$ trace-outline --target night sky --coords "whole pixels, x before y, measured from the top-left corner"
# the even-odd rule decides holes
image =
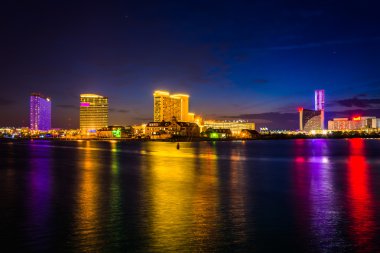
[[[126,125],[151,121],[153,117],[153,90],[160,89],[190,94],[190,111],[209,119],[231,119],[235,118],[252,119],[260,126],[266,126],[272,129],[296,129],[298,125],[297,106],[313,109],[314,89],[326,89],[327,117],[361,115],[380,116],[380,4],[375,1],[270,1],[208,1],[204,0],[180,1],[68,1],[2,1],[0,20],[0,126],[28,126],[29,96],[31,92],[40,92],[53,98],[52,126],[59,128],[79,128],[79,93],[96,93],[108,96],[110,105],[110,124]]]

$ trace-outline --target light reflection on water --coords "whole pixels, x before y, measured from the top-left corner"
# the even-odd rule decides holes
[[[78,176],[79,178],[77,194],[77,205],[75,215],[75,224],[76,226],[74,236],[76,238],[80,238],[79,245],[78,245],[81,251],[85,251],[89,244],[93,247],[99,246],[99,237],[97,232],[99,227],[101,226],[100,222],[99,203],[98,199],[100,198],[101,191],[99,191],[98,174],[97,172],[100,168],[97,154],[91,149],[91,142],[87,141],[85,143],[85,148],[79,155],[79,163],[78,170],[79,168]]]
[[[351,217],[350,222],[350,231],[356,248],[362,252],[373,252],[373,250],[370,246],[375,233],[375,224],[372,199],[373,201],[373,196],[371,196],[368,174],[369,174],[369,170],[365,155],[365,142],[361,139],[351,139],[349,142],[350,155],[348,159],[348,194],[349,202],[348,200],[349,207],[348,209]]]
[[[176,143],[164,142],[29,142],[0,143],[0,209],[3,215],[1,233],[18,242],[14,249],[41,251],[57,249],[68,251],[134,251],[145,252],[204,251],[277,252],[285,249],[294,252],[324,252],[347,251],[375,252],[380,250],[380,208],[378,203],[380,175],[379,150],[380,143],[375,140],[352,139],[348,140],[311,140],[180,143],[180,149],[176,150]]]

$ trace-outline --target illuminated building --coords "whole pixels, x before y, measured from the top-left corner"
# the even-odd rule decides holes
[[[195,114],[193,113],[188,113],[188,122],[195,122]]]
[[[375,118],[377,117],[364,117],[356,116],[358,117],[354,117],[350,120],[349,118],[335,118],[332,120],[328,121],[328,130],[338,130],[342,131],[349,130],[357,130],[374,129],[378,128],[379,121],[380,120]]]
[[[204,124],[203,118],[201,116],[197,115],[195,115],[194,118],[194,122],[199,126],[203,126]]]
[[[80,130],[87,132],[94,132],[97,130],[108,126],[108,98],[100,95],[92,94],[80,94]]]
[[[97,132],[97,136],[100,138],[132,138],[134,131],[134,129],[130,126],[125,127],[123,126],[116,125],[114,126],[109,126],[98,130]]]
[[[232,137],[232,133],[230,129],[224,129],[218,128],[220,129],[214,129],[210,128],[205,132],[207,137],[213,139],[223,139]]]
[[[315,111],[321,111],[321,120],[322,124],[321,126],[322,130],[325,129],[325,123],[324,117],[325,113],[325,91],[323,90],[315,90]]]
[[[150,122],[146,125],[145,131],[146,135],[151,136],[151,138],[157,138],[161,139],[166,138],[170,138],[174,136],[194,137],[198,137],[200,133],[200,129],[198,125],[194,123],[177,121],[175,117],[172,117],[172,121]]]
[[[325,110],[325,91],[323,90],[315,90],[315,111],[321,110]]]
[[[172,117],[176,117],[180,121],[184,122],[188,122],[189,112],[189,95],[185,94],[176,94],[170,95],[170,92],[158,90],[153,93],[154,101],[154,122],[167,121],[171,121]]]
[[[51,126],[51,99],[40,94],[36,93],[32,93],[30,99],[30,129],[33,130],[50,130]]]
[[[243,139],[256,139],[260,136],[259,132],[255,131],[257,130],[251,130],[246,129],[242,130],[239,137]]]
[[[314,130],[323,130],[323,110],[317,110],[319,111],[305,109],[301,107],[302,108],[298,108],[299,114],[299,125],[300,131],[306,131],[308,132]]]
[[[204,120],[204,125],[203,129],[205,129],[205,130],[210,128],[215,129],[230,129],[233,136],[239,136],[242,130],[246,129],[249,130],[255,130],[255,123],[242,120],[227,121],[220,121],[206,120],[205,122]]]

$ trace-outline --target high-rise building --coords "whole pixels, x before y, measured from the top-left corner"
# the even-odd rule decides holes
[[[30,129],[33,130],[42,130],[46,131],[51,129],[51,99],[42,95],[38,93],[32,93],[30,99]]]
[[[189,118],[189,95],[185,94],[174,94],[170,96],[172,97],[171,98],[174,103],[172,104],[177,104],[176,108],[175,106],[174,108],[174,112],[179,112],[179,120],[184,122],[188,122],[189,121],[188,116]]]
[[[315,111],[322,110],[326,109],[325,108],[325,91],[323,90],[315,90]]]
[[[321,124],[322,129],[325,129],[325,118],[324,120],[325,112],[325,91],[323,90],[315,90],[315,111],[321,111],[321,118],[322,126]]]
[[[80,129],[83,131],[89,131],[91,132],[108,126],[108,97],[103,96],[95,94],[80,94]]]
[[[299,115],[299,127],[301,131],[324,130],[323,129],[323,110],[310,110],[300,107],[299,109],[298,107]]]
[[[154,122],[167,121],[171,121],[173,116],[179,121],[185,122],[189,121],[188,117],[189,111],[189,95],[185,94],[174,94],[172,95],[167,91],[158,90],[153,93],[154,101]]]

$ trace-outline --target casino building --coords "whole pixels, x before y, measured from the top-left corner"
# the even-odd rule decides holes
[[[176,117],[180,122],[194,122],[194,113],[189,113],[189,94],[171,94],[167,91],[157,90],[153,93],[154,103],[154,119],[153,117],[154,122],[171,121],[172,117]]]
[[[380,127],[380,120],[375,117],[364,117],[356,116],[358,117],[354,117],[350,120],[349,118],[335,118],[332,120],[328,121],[328,130],[337,131],[358,130],[375,129]]]
[[[308,132],[314,130],[323,130],[324,112],[323,110],[311,110],[305,109],[301,107],[301,108],[298,109],[299,113],[299,125],[300,131],[306,131]]]
[[[95,94],[80,94],[80,127],[81,131],[86,132],[95,132],[100,129],[108,126],[108,97],[103,96]]]
[[[32,93],[30,97],[30,129],[33,130],[39,130],[46,131],[51,129],[51,100],[50,98],[38,93]]]

